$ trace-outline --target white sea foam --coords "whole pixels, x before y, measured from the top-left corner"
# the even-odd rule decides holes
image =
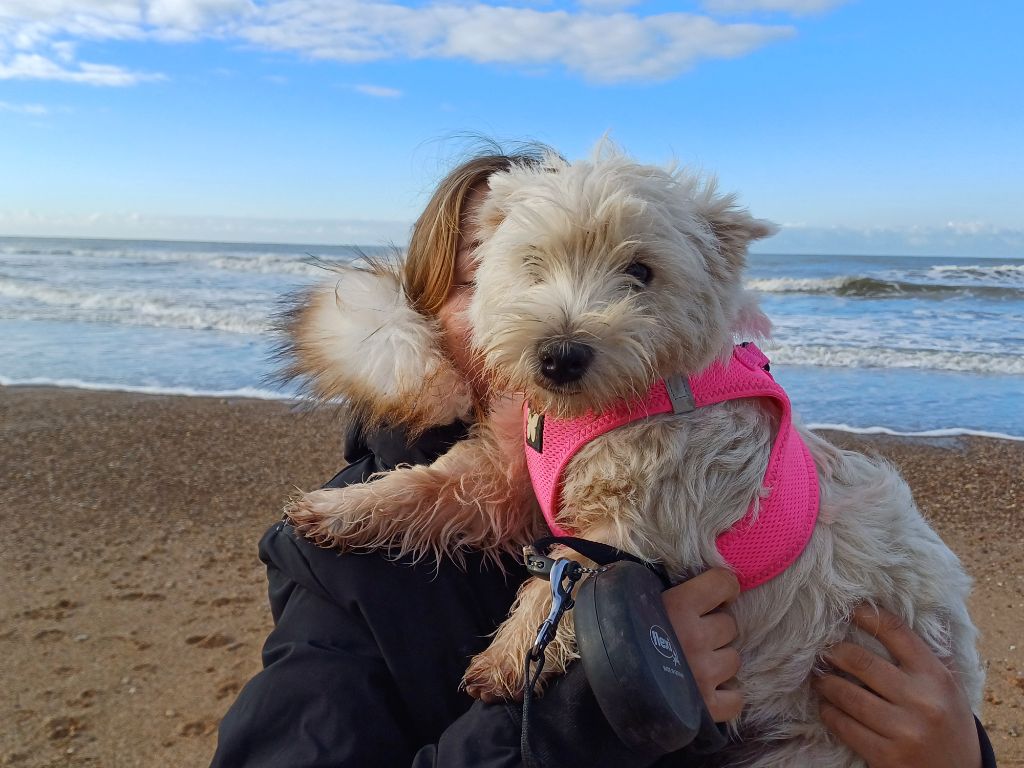
[[[835,367],[866,368],[909,368],[991,374],[1024,375],[1024,356],[1005,354],[988,354],[971,352],[918,349],[898,349],[875,347],[838,347],[819,345],[799,345],[774,344],[766,346],[773,361],[782,364]]]
[[[205,263],[216,269],[247,272],[254,272],[264,274],[281,274],[320,277],[326,276],[330,261],[326,260],[322,263],[306,258],[288,258],[274,255],[262,254],[246,256],[222,256],[210,259]]]
[[[995,265],[938,265],[931,268],[927,274],[941,279],[962,281],[970,283],[982,282],[993,285],[1024,286],[1024,264],[997,264]]]
[[[1013,265],[1002,267],[935,267],[925,272],[909,272],[895,271],[870,275],[849,275],[815,278],[801,277],[753,278],[745,282],[748,289],[765,293],[831,294],[856,298],[901,298],[905,297],[942,298],[953,296],[982,296],[996,298],[1016,298],[1024,295],[1024,271]]]
[[[236,333],[261,334],[268,330],[268,309],[256,310],[225,307],[189,306],[174,302],[150,292],[90,292],[4,279],[0,279],[0,296],[16,299],[27,299],[46,308],[58,308],[34,313],[32,307],[16,307],[12,316],[22,319],[65,319],[83,322],[99,322],[203,330],[218,330]]]
[[[143,394],[168,395],[196,397],[239,398],[269,400],[298,401],[307,399],[298,395],[251,387],[243,387],[235,389],[219,390],[184,387],[139,386],[108,382],[93,382],[70,378],[58,378],[34,377],[19,379],[0,376],[0,386],[45,386],[80,389],[94,391],[113,391]]]
[[[65,260],[69,257],[84,264],[98,260],[138,265],[149,264],[180,264],[225,271],[247,272],[318,277],[323,275],[325,267],[333,263],[347,263],[359,258],[355,250],[338,253],[322,254],[312,247],[308,253],[189,250],[166,250],[162,248],[145,249],[63,248],[31,248],[6,246],[0,249],[0,256],[29,257],[59,257]],[[367,248],[368,253],[377,252],[378,248]]]
[[[807,424],[808,429],[817,430],[829,430],[840,431],[857,434],[881,434],[893,436],[923,438],[946,437],[973,436],[1016,441],[1024,441],[1024,436],[1007,434],[1005,433],[954,427],[921,431],[899,431],[880,426],[862,427],[856,427],[845,424],[823,423]]]
[[[832,278],[760,278],[750,279],[746,281],[745,287],[751,290],[769,293],[781,293],[794,292],[817,293],[831,292],[841,287],[850,278],[844,277],[836,277]]]

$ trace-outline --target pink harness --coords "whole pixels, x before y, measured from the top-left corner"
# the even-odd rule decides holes
[[[551,531],[557,535],[569,535],[557,522],[561,476],[572,457],[589,441],[617,427],[657,414],[690,412],[696,408],[739,398],[766,397],[775,399],[781,407],[782,416],[763,483],[766,493],[753,503],[744,518],[716,539],[719,552],[736,573],[742,589],[751,589],[773,578],[794,562],[809,541],[818,514],[819,496],[816,467],[806,445],[792,424],[790,399],[768,372],[768,359],[754,344],[735,346],[732,357],[725,365],[717,361],[697,375],[657,381],[645,398],[619,404],[600,414],[565,420],[533,414],[524,406],[527,462],[535,492]]]

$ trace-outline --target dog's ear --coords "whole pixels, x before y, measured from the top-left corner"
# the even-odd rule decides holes
[[[745,266],[748,247],[751,242],[772,236],[778,231],[778,227],[770,221],[755,218],[745,209],[737,206],[735,194],[718,195],[716,182],[712,178],[696,196],[697,211],[706,222],[717,244],[717,249],[723,263],[717,265],[715,260],[711,260],[710,265],[714,272],[723,267],[736,278]],[[727,276],[716,274],[716,278]]]
[[[322,401],[344,400],[360,419],[370,424],[402,424],[415,430],[468,418],[473,409],[468,385],[441,350],[438,323],[417,312],[406,301],[397,271],[378,268],[339,267],[332,279],[293,296],[292,307],[280,315],[277,327],[283,338],[277,352],[286,365],[279,379],[299,381],[306,393]]]
[[[731,330],[733,334],[745,340],[760,341],[768,340],[772,333],[772,324],[770,320],[760,307],[759,298],[755,292],[744,290],[738,294]]]
[[[494,233],[506,217],[510,208],[513,191],[515,187],[508,172],[498,172],[491,175],[488,180],[488,190],[475,215],[478,235],[481,240],[486,239]]]
[[[515,164],[507,170],[495,172],[488,177],[488,191],[476,214],[477,231],[481,240],[485,240],[494,233],[507,216],[513,205],[526,199],[529,194],[523,184],[532,178],[542,174],[554,172],[568,167],[568,162],[553,152],[545,155],[536,163]]]

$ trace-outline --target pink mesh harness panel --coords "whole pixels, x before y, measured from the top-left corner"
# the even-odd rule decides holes
[[[717,549],[736,574],[743,590],[758,586],[784,571],[801,554],[813,531],[819,507],[819,491],[815,465],[807,447],[793,425],[789,398],[768,372],[768,359],[754,344],[735,346],[732,357],[724,364],[717,361],[695,376],[657,381],[645,398],[620,403],[598,415],[590,414],[574,419],[558,419],[532,413],[524,406],[527,462],[534,490],[551,531],[557,535],[569,535],[557,522],[561,477],[570,460],[587,442],[617,427],[657,414],[686,412],[704,406],[740,398],[769,397],[781,405],[781,419],[763,483],[763,494],[753,502],[743,519],[716,539]]]

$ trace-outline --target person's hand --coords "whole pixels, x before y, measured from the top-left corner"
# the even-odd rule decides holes
[[[953,674],[922,640],[897,617],[883,610],[860,605],[853,614],[854,623],[881,642],[895,660],[896,665],[854,643],[842,642],[833,647],[825,659],[834,667],[847,673],[863,683],[865,687],[835,675],[824,675],[813,683],[822,697],[821,717],[826,727],[873,768],[925,766],[929,768],[976,768],[982,765],[980,746],[975,723],[969,703]]]
[[[665,591],[663,600],[675,633],[709,712],[715,722],[725,722],[738,716],[743,706],[742,691],[720,689],[721,685],[734,677],[740,667],[740,656],[737,650],[729,645],[737,637],[737,626],[734,617],[720,610],[739,595],[739,584],[735,576],[726,569],[716,567]]]

